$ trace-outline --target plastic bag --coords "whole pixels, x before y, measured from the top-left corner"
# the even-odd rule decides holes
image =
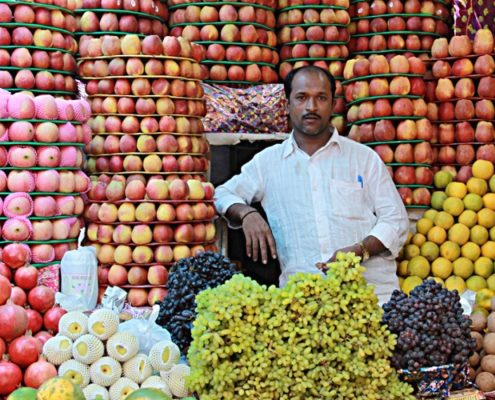
[[[61,279],[61,293],[57,293],[56,298],[58,304],[68,311],[82,311],[93,310],[96,306],[98,295],[98,284],[96,251],[94,247],[90,246],[66,252],[62,258],[60,271]]]
[[[160,309],[158,305],[154,305],[150,316],[146,319],[138,319],[134,318],[119,325],[119,332],[132,332],[139,338],[139,352],[142,353],[149,354],[152,346],[156,343],[162,341],[171,341],[171,335],[166,329],[156,324]]]

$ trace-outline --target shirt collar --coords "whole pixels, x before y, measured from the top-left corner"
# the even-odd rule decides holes
[[[298,146],[294,138],[294,132],[292,131],[288,139],[284,143],[284,147],[282,157],[286,158],[293,153]],[[316,154],[326,149],[335,144],[341,150],[341,139],[337,129],[333,126],[333,133],[327,143],[314,154]]]

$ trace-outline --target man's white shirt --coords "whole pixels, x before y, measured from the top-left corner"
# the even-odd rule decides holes
[[[326,145],[310,156],[299,148],[292,135],[285,141],[262,151],[242,167],[241,173],[216,189],[216,207],[223,216],[229,207],[237,203],[247,204],[260,201],[268,217],[268,221],[276,241],[278,257],[281,264],[280,286],[284,285],[290,275],[299,272],[320,273],[314,264],[327,261],[336,250],[359,242],[369,235],[378,238],[389,251],[374,257],[364,264],[367,269],[365,276],[368,282],[374,285],[381,303],[387,301],[392,291],[398,287],[395,259],[407,236],[408,220],[405,208],[384,163],[372,149],[339,135],[336,129]]]

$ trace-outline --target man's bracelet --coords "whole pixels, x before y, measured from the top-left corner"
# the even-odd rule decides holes
[[[243,215],[240,221],[242,223],[245,218],[249,215],[253,213],[258,213],[258,211],[256,210],[251,210],[249,211]]]
[[[370,257],[370,255],[369,251],[365,245],[364,242],[359,242],[358,244],[360,247],[362,254],[362,258],[361,256],[362,262],[363,262],[367,261]]]

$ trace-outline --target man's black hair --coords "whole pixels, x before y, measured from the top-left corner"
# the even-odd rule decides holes
[[[293,80],[298,73],[306,71],[314,71],[323,74],[328,80],[330,84],[331,88],[331,94],[333,99],[335,94],[336,88],[336,82],[335,78],[331,75],[329,71],[325,69],[311,65],[308,66],[305,66],[291,70],[284,80],[284,89],[287,100],[290,101],[290,96],[292,89],[292,84]]]

